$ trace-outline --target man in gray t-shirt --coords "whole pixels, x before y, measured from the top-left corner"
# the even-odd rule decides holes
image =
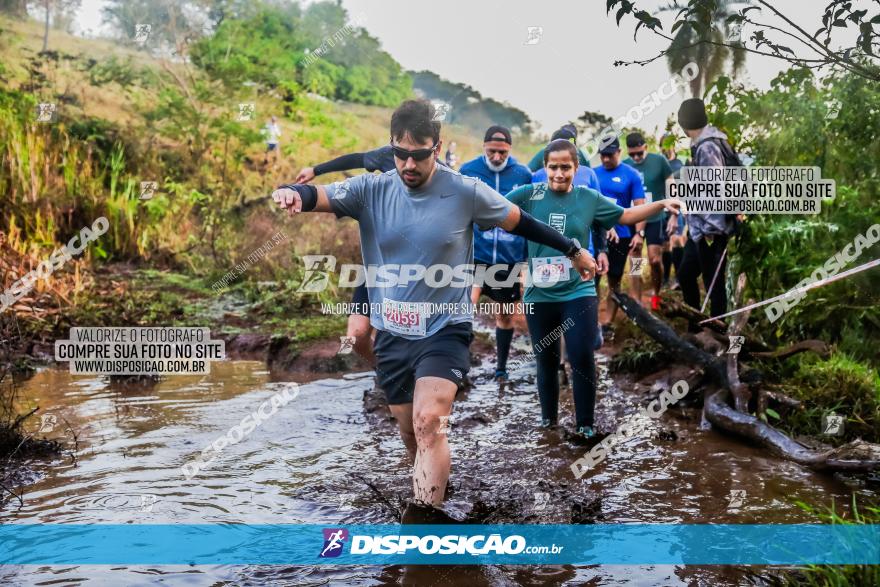
[[[416,502],[439,506],[444,499],[451,465],[446,431],[454,397],[469,368],[469,345],[472,338],[470,313],[451,311],[428,315],[419,309],[425,304],[468,303],[469,287],[432,286],[431,265],[447,271],[473,262],[472,223],[486,229],[495,226],[553,248],[566,255],[583,279],[593,279],[596,270],[595,261],[580,244],[522,211],[488,186],[438,165],[436,161],[441,145],[440,128],[432,103],[424,100],[405,101],[391,116],[391,136],[396,172],[361,176],[330,186],[295,184],[282,186],[273,193],[273,199],[292,215],[302,211],[334,212],[338,217],[349,216],[359,221],[365,265],[387,269],[389,265],[424,265],[427,275],[410,283],[395,285],[371,284],[370,301],[381,309],[370,317],[378,331],[375,346],[377,377],[400,429],[401,437],[414,463],[413,482]],[[413,521],[414,507],[404,513],[403,522]]]
[[[484,229],[500,225],[509,214],[512,204],[482,182],[438,165],[430,181],[415,188],[408,187],[394,170],[378,175],[367,174],[325,187],[332,208],[337,217],[351,217],[359,221],[364,264],[367,269],[369,297],[372,302],[371,323],[375,329],[391,332],[405,339],[414,340],[431,336],[447,325],[471,321],[469,281],[453,276],[453,270],[473,263],[473,233],[468,231],[474,222]],[[416,277],[415,269],[408,274],[404,269],[397,271],[397,280],[371,279],[369,268],[393,265],[416,265],[425,267],[427,275],[418,279],[404,279],[409,275]],[[434,313],[429,303],[458,311]],[[405,302],[405,313],[393,312]]]

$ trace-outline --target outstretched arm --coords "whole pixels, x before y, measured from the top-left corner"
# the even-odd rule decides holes
[[[365,168],[365,153],[359,152],[344,155],[312,167],[303,168],[296,177],[296,183],[307,183],[316,177],[328,173],[346,171],[353,169]]]
[[[620,224],[631,225],[637,224],[658,213],[665,209],[676,215],[680,213],[681,207],[681,202],[676,199],[668,198],[657,202],[634,206],[626,209],[620,217],[618,221]]]
[[[562,252],[571,259],[573,267],[577,270],[584,280],[592,279],[596,273],[597,269],[595,260],[585,248],[578,246],[575,240],[565,236],[550,226],[534,218],[518,206],[514,205],[510,207],[509,213],[499,226],[509,233],[522,236],[528,240],[551,247]]]
[[[286,209],[290,216],[302,212],[333,212],[324,186],[315,186],[303,184],[290,184],[279,187],[271,196],[281,209]]]

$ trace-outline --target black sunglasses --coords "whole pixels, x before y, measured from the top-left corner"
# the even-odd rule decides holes
[[[629,151],[628,153],[631,158],[643,158],[646,154],[646,150],[641,150],[639,151]]]
[[[416,161],[423,161],[432,155],[436,150],[438,146],[436,143],[433,147],[424,149],[408,150],[402,148],[391,144],[392,151],[395,157],[404,161],[405,161],[411,157]]]

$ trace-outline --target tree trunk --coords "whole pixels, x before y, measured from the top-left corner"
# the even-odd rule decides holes
[[[48,47],[48,42],[50,23],[50,0],[45,0],[45,23],[43,43],[42,51],[47,51]]]

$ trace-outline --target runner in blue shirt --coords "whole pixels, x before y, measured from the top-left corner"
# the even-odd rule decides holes
[[[638,172],[631,167],[621,163],[621,150],[619,140],[615,136],[612,140],[604,138],[600,144],[604,145],[599,152],[602,164],[594,168],[600,182],[601,194],[615,200],[617,204],[625,209],[645,203],[645,197],[642,179]],[[608,271],[609,289],[618,292],[628,256],[641,259],[645,230],[645,220],[636,224],[634,234],[629,226],[617,225],[615,229],[618,239],[608,244],[609,267]],[[630,294],[639,303],[641,298],[641,276],[636,274],[630,281]],[[610,320],[604,327],[608,329],[616,316],[617,306],[609,295],[608,302],[611,309]]]

